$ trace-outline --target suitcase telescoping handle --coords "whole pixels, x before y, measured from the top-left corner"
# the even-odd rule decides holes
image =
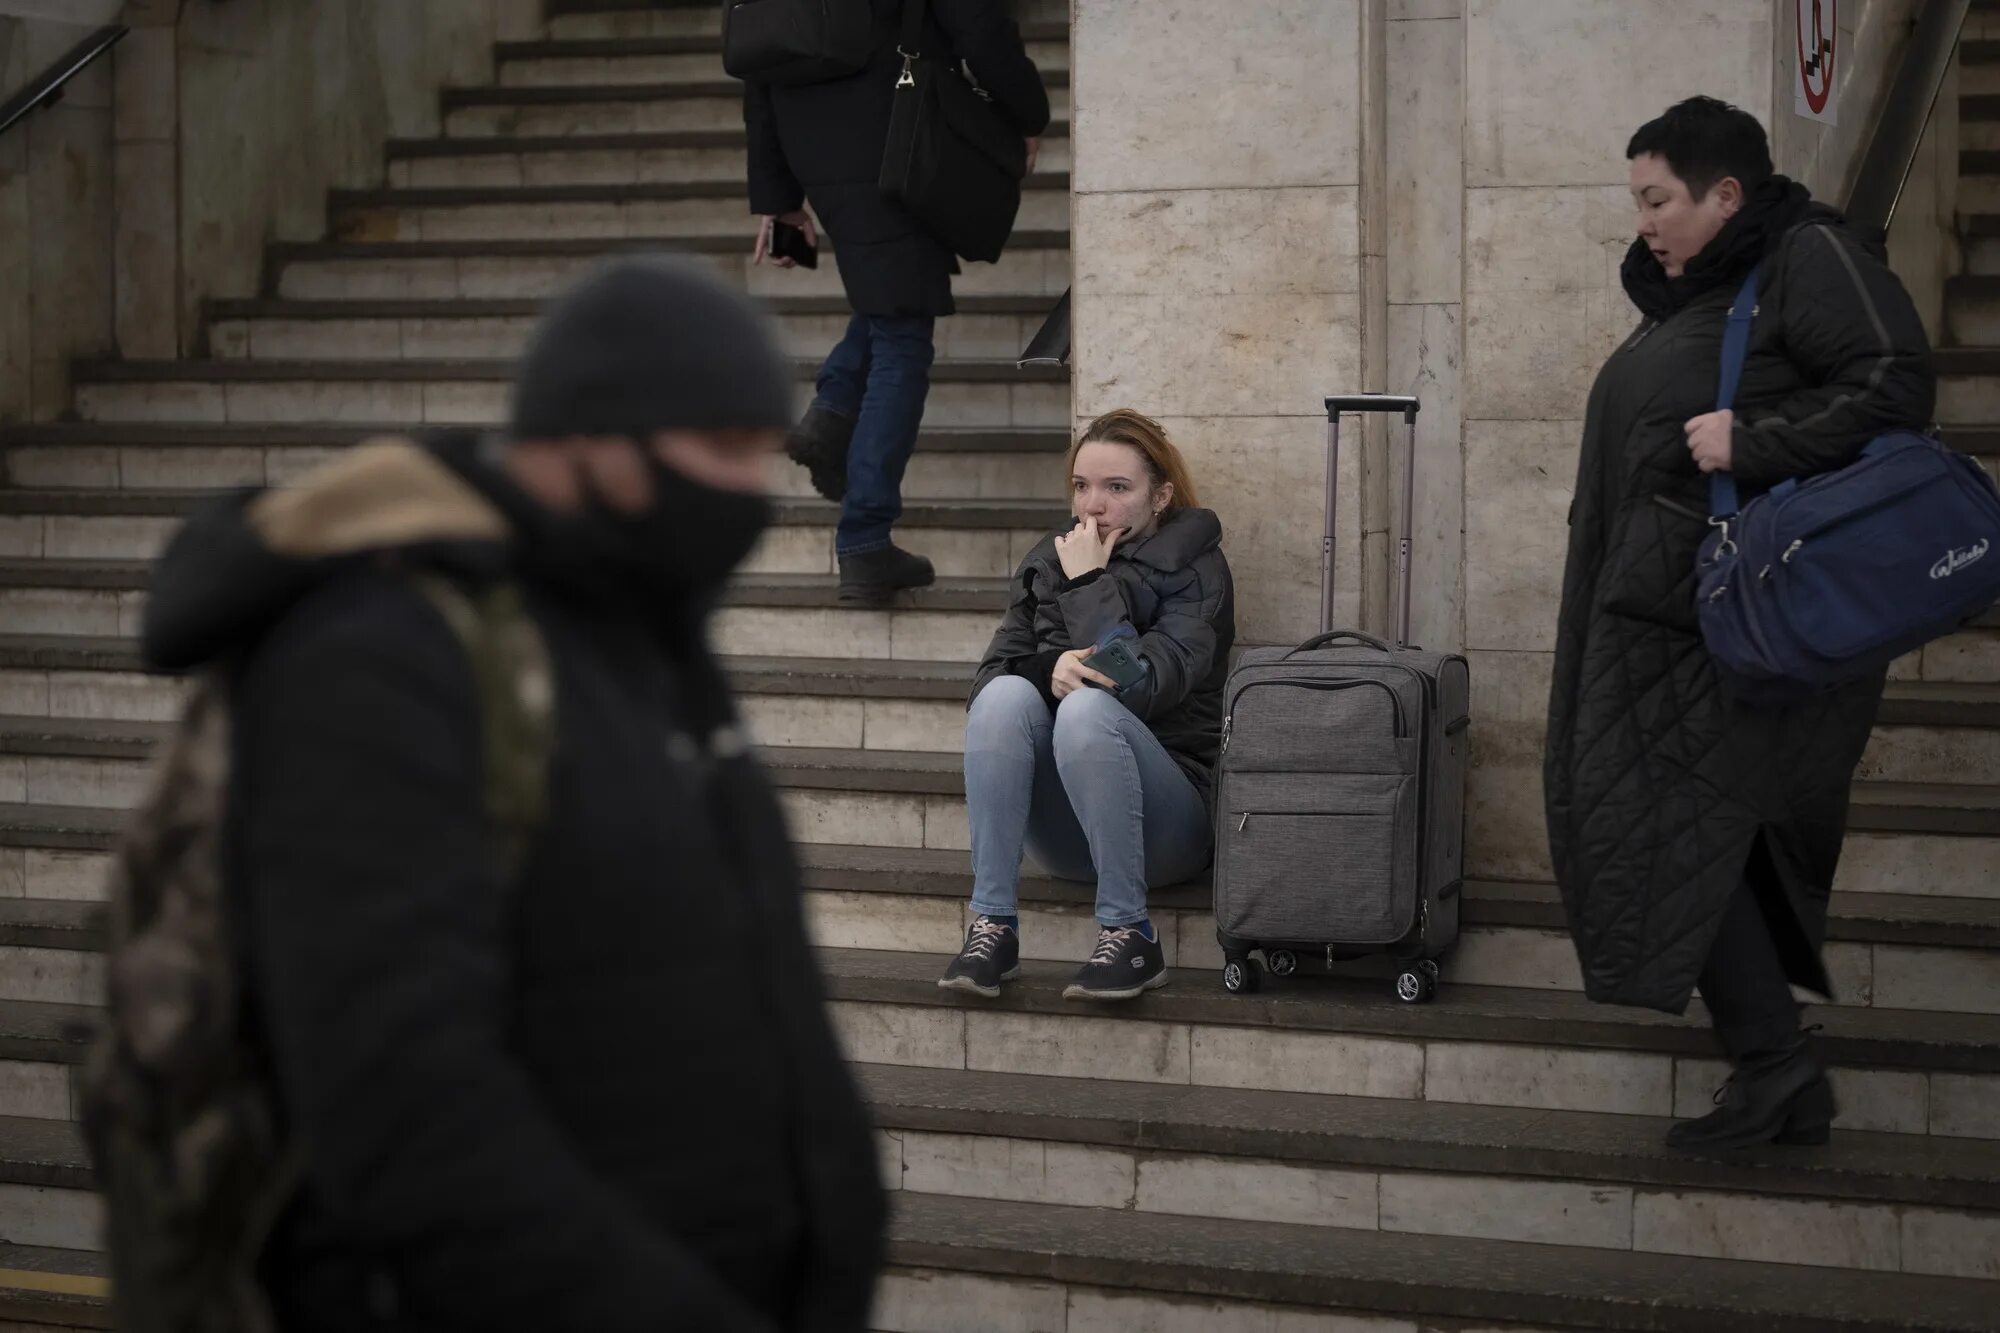
[[[1382,639],[1357,631],[1335,631],[1317,635],[1294,648],[1286,656],[1313,650],[1341,640],[1352,640],[1385,653],[1392,651],[1392,646]]]
[[[1408,428],[1402,501],[1403,519],[1397,550],[1399,589],[1396,628],[1398,645],[1409,645],[1411,598],[1411,532],[1413,524],[1413,484],[1415,461],[1415,428],[1421,402],[1414,396],[1369,393],[1328,397],[1325,401],[1328,423],[1324,522],[1321,565],[1322,599],[1320,628],[1322,635],[1333,629],[1334,601],[1334,559],[1338,478],[1339,420],[1341,413],[1401,413]]]

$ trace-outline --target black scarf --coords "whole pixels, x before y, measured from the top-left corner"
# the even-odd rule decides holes
[[[1723,285],[1738,286],[1751,268],[1767,256],[1815,206],[1809,191],[1801,184],[1783,175],[1773,175],[1751,191],[1741,209],[1725,223],[1720,232],[1685,266],[1682,276],[1670,278],[1643,238],[1635,239],[1623,262],[1621,276],[1626,293],[1638,309],[1650,319],[1665,319],[1697,298]]]

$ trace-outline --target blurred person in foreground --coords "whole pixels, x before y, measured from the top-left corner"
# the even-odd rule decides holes
[[[149,605],[145,647],[159,667],[232,660],[233,780],[225,838],[246,1011],[300,1175],[265,1249],[259,1273],[280,1330],[317,1331],[857,1333],[865,1327],[885,1216],[867,1120],[823,1012],[821,980],[802,925],[800,883],[779,809],[746,743],[705,631],[710,606],[767,523],[766,468],[790,421],[789,370],[764,320],[704,270],[670,260],[628,260],[598,273],[552,307],[524,357],[508,434],[366,444],[290,489],[244,496],[183,532],[164,560]],[[504,856],[488,799],[495,734],[487,690],[546,690],[552,733],[540,811],[514,857]],[[479,598],[508,590],[545,655],[546,677],[495,681],[418,585],[440,575]]]

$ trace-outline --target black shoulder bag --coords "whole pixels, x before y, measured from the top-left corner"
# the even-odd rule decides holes
[[[728,74],[739,79],[786,86],[804,85],[854,75],[868,65],[886,33],[878,31],[870,0],[727,0],[722,14],[724,67]]]
[[[928,232],[966,260],[992,262],[999,258],[1014,227],[1026,170],[1026,141],[959,67],[922,54],[926,0],[904,0],[902,40],[897,49],[904,61],[895,88],[891,124],[879,182],[883,196],[907,209]]]

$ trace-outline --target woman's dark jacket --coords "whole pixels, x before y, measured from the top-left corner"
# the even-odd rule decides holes
[[[948,315],[954,312],[950,278],[959,270],[950,247],[926,234],[910,214],[882,197],[878,184],[889,129],[894,86],[903,62],[896,52],[902,6],[899,0],[872,0],[886,36],[868,67],[853,76],[805,86],[779,87],[748,81],[744,94],[751,212],[774,215],[795,210],[807,200],[836,247],[839,273],[852,309],[867,316]],[[1042,134],[1050,119],[1048,96],[1004,0],[932,0],[926,22],[925,55],[966,62],[1001,112],[1025,138]]]
[[[548,809],[514,883],[502,874],[485,794],[484,729],[469,654],[405,574],[324,550],[362,512],[304,482],[314,520],[274,541],[254,501],[221,508],[183,531],[160,564],[148,609],[147,653],[168,668],[241,656],[232,712],[237,748],[228,836],[249,998],[305,1168],[303,1188],[267,1255],[266,1278],[286,1333],[549,1333],[553,1332],[859,1333],[865,1327],[885,1216],[868,1121],[829,1026],[784,820],[755,759],[737,742],[728,690],[703,641],[701,608],[660,605],[573,545],[461,438],[403,452],[359,499],[399,495],[409,531],[491,532],[492,538],[407,548],[397,559],[476,585],[501,578],[519,586],[553,664],[555,740],[547,771]],[[766,972],[755,988],[741,984],[748,960]]]
[[[1870,733],[1884,682],[1879,674],[1792,707],[1752,706],[1731,700],[1702,641],[1693,609],[1696,553],[1708,530],[1708,488],[1687,447],[1684,422],[1714,409],[1725,314],[1750,266],[1763,260],[1764,275],[1736,412],[1732,470],[1746,497],[1786,479],[1845,466],[1880,432],[1930,423],[1935,387],[1925,334],[1907,293],[1885,264],[1883,249],[1782,177],[1766,182],[1679,279],[1669,279],[1641,242],[1625,260],[1625,287],[1645,319],[1601,369],[1586,409],[1559,622],[1545,761],[1547,814],[1554,864],[1590,997],[1677,1012],[1685,1009],[1728,902],[1761,838],[1778,882],[1759,887],[1790,980],[1825,994],[1830,988],[1819,954],[1855,769]]]
[[[972,697],[998,676],[1015,673],[1035,681],[1046,694],[1055,659],[1064,651],[1097,646],[1122,625],[1138,634],[1138,652],[1150,668],[1147,680],[1118,694],[1125,706],[1146,724],[1206,799],[1219,747],[1223,690],[1234,633],[1233,584],[1221,547],[1221,524],[1212,510],[1187,508],[1170,510],[1151,534],[1127,547],[1115,546],[1108,567],[1071,581],[1063,574],[1052,535],[1035,546],[1014,574],[1009,607],[976,673]]]

